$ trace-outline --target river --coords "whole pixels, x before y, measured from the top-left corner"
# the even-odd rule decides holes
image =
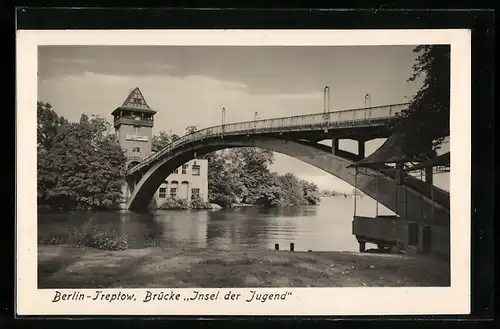
[[[223,210],[209,210],[195,211],[189,210],[169,211],[161,210],[144,213],[123,212],[119,211],[105,212],[43,213],[38,215],[38,234],[48,234],[56,230],[78,228],[91,219],[95,226],[114,230],[120,234],[127,236],[128,248],[163,247],[170,248],[208,247],[231,250],[242,249],[272,249],[277,242],[281,249],[289,249],[289,243],[294,242],[296,251],[356,251],[358,247],[356,239],[352,234],[353,198],[338,197],[322,198],[320,205],[315,205],[276,209],[246,208]],[[356,211],[358,215],[374,216],[376,212],[376,201],[366,196],[356,200]],[[391,214],[386,208],[379,204],[379,214]]]

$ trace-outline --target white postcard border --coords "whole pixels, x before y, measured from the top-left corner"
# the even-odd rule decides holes
[[[471,92],[471,55],[469,30],[87,30],[19,30],[17,34],[16,171],[16,306],[18,315],[370,315],[465,314],[470,312],[470,178],[471,132],[470,128]],[[260,293],[293,292],[286,300],[248,303],[244,301],[160,301],[153,303],[142,303],[146,289],[100,289],[105,292],[120,292],[135,294],[138,302],[114,301],[116,302],[87,300],[53,304],[54,289],[37,289],[37,256],[36,151],[37,47],[43,45],[238,45],[252,46],[263,45],[313,46],[344,45],[415,45],[419,44],[451,44],[451,134],[450,145],[452,170],[450,174],[451,208],[451,286],[440,288],[245,288],[217,289],[149,289],[153,292],[174,291],[184,295],[189,294],[194,290],[207,293],[219,291],[224,294],[230,291],[248,296],[251,289]],[[94,294],[96,289],[77,289],[81,292]],[[61,293],[75,290],[60,289]]]

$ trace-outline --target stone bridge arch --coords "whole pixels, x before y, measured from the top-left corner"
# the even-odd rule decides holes
[[[196,141],[176,150],[148,168],[141,176],[136,178],[125,207],[130,210],[144,210],[160,185],[172,171],[193,158],[195,151],[198,156],[218,150],[229,148],[246,147],[256,147],[266,149],[293,157],[329,173],[354,186],[355,182],[355,170],[348,167],[352,161],[327,152],[316,145],[268,137],[236,138],[229,138],[225,137]],[[396,185],[393,177],[379,175],[378,182],[375,173],[369,171],[365,173],[358,173],[357,180],[358,189],[379,202],[389,209],[403,218],[440,225],[449,225],[449,208],[444,207],[419,193],[410,187]]]

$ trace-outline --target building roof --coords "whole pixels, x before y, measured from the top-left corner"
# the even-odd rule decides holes
[[[145,100],[145,99],[139,88],[140,87],[135,87],[130,93],[121,106],[115,109],[112,113],[113,116],[116,113],[121,110],[139,112],[154,114],[158,113],[151,109]]]

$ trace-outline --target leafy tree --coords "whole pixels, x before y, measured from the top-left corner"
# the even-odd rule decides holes
[[[54,139],[60,131],[61,127],[69,122],[63,117],[58,116],[56,112],[52,108],[51,104],[38,101],[37,104],[37,143],[39,148],[43,151],[49,150],[52,146]]]
[[[190,134],[196,132],[198,130],[196,125],[191,125],[187,127],[186,128],[186,134]]]
[[[226,207],[233,203],[239,202],[267,207],[295,205],[317,203],[317,200],[310,196],[319,189],[313,184],[307,185],[307,195],[304,191],[304,187],[294,174],[279,175],[270,172],[269,167],[274,162],[274,154],[267,150],[246,147],[215,152],[209,155],[208,179],[209,183],[209,200],[222,206]]]
[[[94,117],[90,120],[86,115],[82,115],[78,123],[69,123],[62,125],[52,140],[50,149],[38,153],[38,194],[40,203],[50,205],[54,209],[74,209],[107,208],[117,206],[123,196],[121,190],[125,161],[125,156],[120,148],[107,133],[109,125],[102,118]]]
[[[276,177],[278,181],[283,190],[287,191],[286,198],[286,204],[292,205],[296,205],[305,204],[305,200],[302,187],[298,178],[294,175],[290,173],[287,173],[284,175]]]
[[[412,99],[411,104],[407,110],[402,111],[400,117],[403,119],[397,128],[400,135],[403,136],[403,143],[406,153],[411,156],[431,156],[435,154],[435,151],[443,141],[444,137],[449,135],[450,107],[450,46],[446,45],[420,45],[414,49],[414,52],[419,54],[413,67],[414,73],[408,80],[410,82],[416,81],[418,78],[423,77],[423,85]]]
[[[178,139],[179,137],[178,135],[170,133],[166,133],[165,131],[160,131],[159,135],[154,135],[152,139],[152,150],[153,152],[157,152],[159,151],[172,142]]]
[[[160,131],[159,135],[154,135],[152,139],[152,151],[154,152],[158,152],[172,141],[171,135],[163,131]]]
[[[318,186],[314,183],[303,180],[300,180],[300,184],[302,188],[304,198],[308,204],[316,204],[320,202],[320,195]]]

